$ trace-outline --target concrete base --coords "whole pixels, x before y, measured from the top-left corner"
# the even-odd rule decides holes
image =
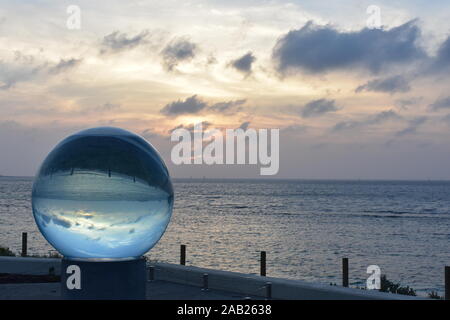
[[[71,300],[81,300],[102,299],[106,300],[127,299],[140,300],[146,298],[146,266],[145,259],[140,259],[121,261],[96,261],[74,260],[63,258],[61,264],[61,295],[62,299]]]

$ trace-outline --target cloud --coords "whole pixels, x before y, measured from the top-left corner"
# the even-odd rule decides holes
[[[389,111],[383,111],[374,115],[369,117],[366,121],[367,124],[377,124],[385,122],[391,120],[398,120],[402,118],[399,114],[392,110],[387,110]]]
[[[147,139],[150,139],[155,138],[159,136],[159,134],[155,132],[151,129],[146,129],[142,131],[141,136],[142,136]]]
[[[0,90],[6,90],[14,87],[17,83],[21,82],[25,82],[33,79],[39,74],[46,68],[46,64],[39,64],[35,63],[35,58],[31,55],[24,54],[20,51],[16,50],[14,53],[14,59],[11,61],[4,61],[0,60]]]
[[[48,62],[36,63],[34,57],[29,55],[25,55],[15,50],[15,57],[13,61],[6,62],[0,61],[0,90],[6,90],[14,87],[17,83],[30,81],[40,77],[46,77],[46,76],[59,74],[73,69],[81,63],[82,59],[71,58],[66,60],[62,59],[56,64]]]
[[[170,136],[170,133],[175,129],[169,130],[166,132],[159,132],[154,130],[154,128],[149,128],[147,129],[146,129],[141,132],[141,136],[148,140],[161,139],[166,139],[167,137],[167,132]],[[141,217],[137,219],[142,219],[142,217]]]
[[[442,118],[442,122],[443,121],[448,125],[450,126],[450,114],[448,114]]]
[[[191,132],[192,133],[194,132],[195,126],[197,123],[195,124],[194,123],[187,125],[181,124],[169,130],[168,133],[170,134],[175,130],[183,128]],[[212,123],[208,121],[203,121],[201,122],[202,126],[202,130],[204,131],[211,127]]]
[[[149,30],[145,30],[134,36],[129,36],[125,33],[121,33],[118,31],[113,32],[107,35],[103,39],[102,44],[102,48],[100,52],[103,54],[107,52],[111,52],[113,53],[131,49],[136,47],[147,42],[147,38],[149,34]]]
[[[400,99],[395,101],[395,103],[399,108],[404,109],[408,109],[410,106],[415,105],[419,103],[423,100],[423,97],[411,97],[413,98]]]
[[[343,121],[336,123],[335,126],[334,126],[331,131],[334,132],[345,131],[351,129],[353,129],[361,125],[361,122],[355,121]]]
[[[273,49],[273,56],[278,72],[284,75],[290,72],[300,70],[312,73],[320,73],[340,69],[347,69],[353,67],[358,67],[376,73],[386,67],[396,64],[405,64],[425,56],[424,52],[416,43],[420,35],[420,30],[416,25],[416,21],[412,20],[402,25],[388,30],[382,29],[371,29],[365,28],[359,31],[347,32],[338,31],[331,26],[319,26],[310,21],[300,29],[290,31],[279,39]]]
[[[218,61],[216,57],[215,58],[214,54],[211,53],[211,55],[210,53],[206,61],[206,65],[210,65],[218,63]]]
[[[96,113],[106,113],[119,110],[123,107],[120,104],[107,102],[102,104],[94,105],[90,103],[84,103],[75,109],[61,110],[56,110],[52,109],[46,110],[48,112],[53,114],[57,112],[59,112],[62,114],[72,114],[76,113],[81,114],[91,114],[89,115]],[[39,112],[44,112],[40,110],[39,110]]]
[[[228,113],[237,111],[241,110],[240,106],[244,104],[246,101],[246,99],[241,99],[239,100],[230,101],[224,102],[220,102],[216,103],[211,106],[210,107],[211,112],[212,111],[224,113]]]
[[[443,72],[447,71],[450,66],[450,35],[439,47],[436,55],[432,60],[430,71],[433,72]]]
[[[48,72],[52,74],[58,74],[74,68],[80,65],[82,61],[82,59],[78,59],[73,58],[66,60],[61,58],[60,62],[53,66],[49,68]]]
[[[104,104],[97,107],[96,110],[100,112],[105,112],[110,111],[117,110],[121,108],[121,105],[119,104],[115,104],[107,102],[107,103]]]
[[[449,97],[441,98],[437,100],[432,104],[429,106],[431,110],[436,111],[438,111],[444,109],[450,109],[450,95]]]
[[[294,134],[299,133],[303,133],[307,131],[308,127],[304,125],[292,125],[282,128],[282,132],[285,133],[292,133]]]
[[[6,90],[14,87],[17,83],[29,81],[39,74],[41,68],[39,66],[21,65],[12,64],[0,62],[0,90]]]
[[[184,37],[175,38],[164,48],[162,52],[163,60],[165,68],[169,71],[173,71],[176,66],[181,62],[188,61],[194,57],[198,46],[194,43],[190,42],[188,38]]]
[[[49,216],[45,214],[41,213],[40,216],[42,219],[42,221],[44,225],[45,226],[50,223],[50,222],[52,218]]]
[[[56,216],[52,216],[52,219],[51,219],[53,223],[62,227],[66,228],[70,228],[71,226],[71,222],[65,219],[54,217]]]
[[[250,51],[238,59],[230,61],[230,65],[237,70],[243,73],[244,73],[248,74],[252,72],[252,65],[256,60],[256,58],[251,51],[250,53]]]
[[[0,130],[2,131],[4,130],[5,132],[14,130],[18,130],[23,129],[23,126],[16,121],[12,120],[7,120],[3,121],[0,121]]]
[[[411,87],[410,88],[409,82],[404,76],[398,75],[382,79],[378,79],[372,80],[363,85],[356,88],[355,92],[358,93],[362,91],[385,92],[393,94],[399,92],[406,92],[410,91]]]
[[[171,116],[175,116],[183,114],[195,114],[203,111],[215,113],[219,112],[223,114],[225,113],[230,114],[241,110],[241,106],[246,102],[246,99],[233,100],[222,102],[218,102],[210,105],[210,104],[197,97],[197,95],[194,95],[184,100],[179,100],[172,102],[168,104],[162,109],[161,108],[161,113]]]
[[[437,53],[438,59],[439,60],[443,62],[445,61],[446,63],[450,64],[450,35],[440,46]]]
[[[80,111],[84,113],[87,112],[96,112],[100,113],[120,110],[122,106],[119,104],[117,104],[108,102],[97,106],[93,108],[89,108],[87,107],[80,110]]]
[[[371,115],[364,119],[359,121],[343,121],[338,123],[333,127],[331,131],[334,132],[347,131],[345,130],[353,129],[370,125],[374,125],[384,123],[388,121],[395,120],[399,120],[403,118],[399,114],[392,110],[387,110]]]
[[[335,100],[320,99],[309,102],[305,105],[301,111],[301,113],[302,117],[307,118],[314,117],[322,115],[326,113],[333,112],[334,112],[340,109],[335,105]]]
[[[197,113],[207,107],[207,103],[198,98],[196,94],[184,100],[178,100],[166,105],[160,112],[167,115],[173,115],[188,114]]]
[[[35,60],[35,59],[33,55],[25,54],[22,52],[18,50],[15,50],[14,53],[14,61],[17,62],[24,64],[32,64]]]
[[[246,121],[242,123],[239,127],[239,128],[244,130],[245,131],[247,130],[250,124],[250,121]]]
[[[404,129],[397,132],[396,132],[395,136],[397,137],[401,137],[417,133],[417,130],[427,121],[427,117],[423,116],[419,116],[409,121],[408,126]]]

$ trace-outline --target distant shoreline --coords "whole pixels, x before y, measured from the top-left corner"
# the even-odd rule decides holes
[[[450,182],[450,179],[383,179],[335,179],[313,178],[205,178],[198,178],[176,177],[172,177],[172,182],[246,182],[244,181],[251,182],[423,182]],[[34,176],[16,176],[0,175],[0,178],[30,179],[34,179]]]
[[[172,177],[172,181],[184,181],[207,182],[217,182],[215,181],[234,182],[246,181],[253,182],[251,181],[260,182],[320,182],[450,182],[450,179],[443,179],[439,180],[435,179],[335,179],[313,178],[176,178]]]

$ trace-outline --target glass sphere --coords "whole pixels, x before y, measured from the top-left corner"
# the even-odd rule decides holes
[[[44,161],[34,182],[32,193],[32,205],[34,217],[40,231],[52,246],[67,258],[96,259],[123,259],[140,257],[155,245],[164,233],[171,217],[173,206],[173,189],[167,168],[155,148],[139,136],[123,129],[108,127],[101,127],[82,131],[66,138],[55,147]]]

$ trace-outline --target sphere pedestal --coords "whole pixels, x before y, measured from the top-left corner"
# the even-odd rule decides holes
[[[63,258],[61,268],[61,293],[62,299],[71,300],[88,300],[95,299],[114,300],[123,299],[142,300],[146,298],[146,284],[147,280],[146,273],[146,264],[144,258],[130,260],[116,261],[95,261],[71,259]]]

